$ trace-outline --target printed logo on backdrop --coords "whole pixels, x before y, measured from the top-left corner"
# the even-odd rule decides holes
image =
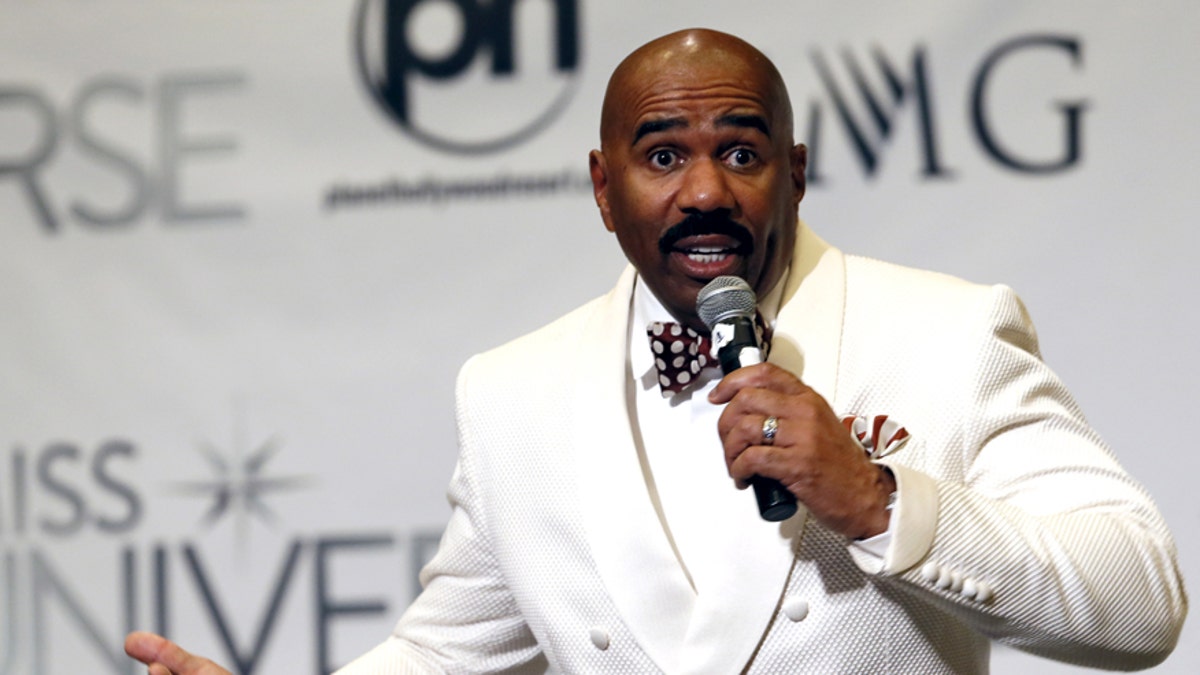
[[[513,149],[547,129],[561,116],[576,93],[581,62],[580,15],[577,0],[360,0],[354,19],[355,53],[361,78],[377,105],[407,137],[446,154],[477,157]],[[502,172],[489,175],[415,176],[394,175],[355,181],[338,180],[326,189],[323,198],[326,209],[389,205],[439,205],[451,202],[538,198],[564,194],[591,195],[591,180],[581,157],[577,168],[555,167],[521,173]]]
[[[14,208],[38,224],[48,234],[60,233],[66,224],[97,232],[124,231],[150,217],[167,226],[239,224],[247,214],[231,164],[240,155],[239,136],[232,125],[239,97],[245,95],[246,77],[240,70],[165,72],[153,79],[125,74],[95,75],[71,83],[17,84],[0,78],[0,188],[14,187],[15,204],[0,201],[0,213],[11,221]],[[185,119],[197,119],[196,109],[204,110],[203,123],[185,123]]]
[[[575,93],[580,57],[578,0],[545,0],[537,3],[514,0],[360,0],[356,22],[356,49],[361,76],[377,103],[406,134],[425,145],[447,153],[473,155],[498,152],[522,143],[546,128],[560,116]]]
[[[944,179],[956,174],[942,148],[943,123],[937,113],[938,104],[956,106],[956,100],[936,98],[935,85],[933,55],[924,45],[917,44],[906,57],[896,58],[878,47],[871,50],[867,60],[848,49],[832,60],[823,50],[812,50],[809,59],[821,91],[809,102],[807,124],[803,136],[809,148],[808,178],[815,186],[826,180],[823,161],[830,127],[840,129],[854,161],[866,178],[878,175],[885,152],[896,138],[911,133],[918,145],[919,173],[925,179]],[[988,48],[980,58],[965,89],[968,93],[960,104],[967,114],[950,116],[951,120],[964,119],[982,157],[1005,169],[1024,174],[1054,175],[1079,166],[1083,155],[1083,115],[1087,107],[1087,100],[1054,96],[1038,99],[1038,106],[1020,109],[1040,132],[1035,139],[1027,132],[1013,133],[1012,114],[1014,97],[1020,102],[1033,98],[1031,91],[1044,76],[1076,72],[1082,68],[1082,43],[1078,37],[1035,34],[1012,37]],[[898,129],[897,120],[910,118],[915,126],[908,132]],[[1019,86],[1011,86],[1016,72]]]
[[[441,532],[416,529],[403,533],[346,528],[332,533],[288,528],[285,493],[316,488],[316,479],[279,467],[287,462],[286,445],[277,433],[261,438],[242,434],[239,426],[231,443],[191,442],[205,465],[187,475],[154,475],[142,464],[147,456],[176,450],[145,446],[120,435],[93,442],[53,441],[42,444],[12,443],[0,458],[0,675],[41,675],[64,671],[126,675],[137,669],[120,648],[120,635],[139,628],[168,634],[185,618],[206,626],[220,645],[211,656],[243,673],[261,672],[271,652],[308,644],[302,659],[313,660],[306,672],[327,672],[354,655],[336,648],[336,636],[355,623],[374,619],[382,636],[403,607],[404,596],[418,593],[417,571],[432,556]],[[163,538],[138,533],[149,516],[181,497],[197,515],[193,534],[185,521],[179,523],[179,534]],[[267,579],[247,595],[234,592],[239,580],[230,576],[227,557],[241,558],[251,540],[267,561],[254,566]],[[346,591],[341,573],[349,567],[400,568],[408,561],[410,578],[388,574],[365,592]],[[254,571],[235,564],[234,576]],[[190,464],[172,460],[167,466]],[[286,604],[290,620],[282,620]]]

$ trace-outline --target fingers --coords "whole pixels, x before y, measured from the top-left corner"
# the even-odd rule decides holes
[[[718,421],[718,432],[722,440],[727,466],[739,489],[747,487],[747,480],[755,474],[777,478],[788,485],[787,477],[781,474],[781,457],[774,448],[795,446],[804,440],[796,436],[812,421],[821,416],[829,408],[820,396],[792,374],[771,364],[761,364],[737,370],[726,376],[713,391],[709,398],[715,403],[726,402],[726,407]],[[774,438],[768,442],[764,434],[764,422],[771,417],[776,418],[777,426]],[[738,459],[749,450],[754,450],[746,459]]]
[[[771,416],[760,414],[745,414],[736,416],[729,431],[722,437],[728,471],[739,489],[743,489],[749,485],[749,479],[755,475],[774,478],[789,486],[796,481],[798,475],[806,474],[805,455],[796,452],[796,448],[804,446],[807,442],[802,437],[804,429],[793,420],[775,417],[775,437],[768,441],[763,433],[766,422]]]
[[[228,671],[207,659],[191,654],[166,638],[152,633],[139,631],[128,634],[124,647],[127,655],[147,665],[149,675],[230,675]]]
[[[805,425],[816,424],[840,423],[824,399],[812,389],[802,384],[790,388],[793,393],[786,393],[773,389],[750,387],[741,389],[726,406],[718,420],[718,432],[728,447],[772,444],[778,446],[793,445],[802,440],[795,436]],[[764,442],[764,422],[771,417],[776,417],[777,426],[773,443]]]
[[[165,651],[171,643],[163,637],[147,632],[133,632],[126,636],[124,647],[126,654],[135,659],[148,665],[156,661],[160,652]]]

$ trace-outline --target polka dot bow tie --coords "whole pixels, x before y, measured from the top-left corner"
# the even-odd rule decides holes
[[[663,397],[667,398],[685,389],[698,375],[702,370],[710,365],[716,365],[716,360],[711,354],[712,345],[709,337],[701,335],[691,328],[672,322],[653,322],[648,326],[647,331],[658,374],[658,378]]]

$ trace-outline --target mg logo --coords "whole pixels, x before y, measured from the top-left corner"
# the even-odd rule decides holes
[[[575,92],[579,62],[579,16],[577,0],[360,0],[355,21],[357,59],[361,76],[377,103],[409,136],[430,147],[450,153],[473,155],[495,152],[520,144],[544,129],[564,110]]]
[[[1083,70],[1083,39],[1072,35],[1030,34],[1010,38],[986,52],[967,86],[971,92],[965,102],[968,114],[963,116],[984,157],[1007,170],[1025,174],[1050,175],[1072,170],[1082,163],[1084,144],[1084,120],[1090,101],[1077,95],[1055,94],[1025,118],[1027,127],[1015,123],[1004,111],[1012,109],[1014,95],[1032,99],[1045,82],[1056,82],[1042,74]],[[879,171],[882,157],[895,136],[902,106],[915,108],[916,135],[922,165],[920,175],[926,179],[952,178],[956,171],[945,162],[940,149],[941,130],[935,122],[932,71],[926,46],[917,44],[906,64],[899,65],[879,48],[870,51],[875,73],[849,50],[842,57],[843,80],[852,83],[848,88],[839,83],[835,67],[820,50],[811,53],[811,61],[825,97],[811,101],[805,138],[809,148],[808,180],[813,186],[825,181],[821,162],[826,118],[831,118],[842,130],[865,176],[872,177]],[[1059,131],[1050,133],[1051,143],[1027,137],[1035,124]],[[995,81],[1021,77],[1021,88],[998,86]],[[876,74],[875,80],[887,83],[883,88],[873,87],[867,74]]]

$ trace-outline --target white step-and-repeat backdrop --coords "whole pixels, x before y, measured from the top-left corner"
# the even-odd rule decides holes
[[[121,636],[135,626],[164,631],[246,673],[319,673],[383,639],[416,590],[416,571],[433,550],[448,512],[443,494],[456,454],[451,397],[455,372],[468,355],[514,337],[607,290],[624,261],[596,214],[585,169],[607,76],[622,56],[652,37],[693,24],[725,29],[758,44],[778,64],[792,89],[798,134],[811,146],[811,186],[801,214],[827,239],[847,250],[1017,288],[1038,323],[1044,351],[1129,470],[1148,485],[1175,531],[1186,576],[1200,580],[1200,462],[1197,458],[1197,178],[1200,173],[1200,5],[1193,2],[870,2],[630,0],[370,0],[290,1],[1,0],[0,10],[0,674],[135,672],[120,651]],[[1200,668],[1200,625],[1194,620],[1161,672],[1190,673]],[[1076,670],[997,648],[996,672],[1062,673]]]

